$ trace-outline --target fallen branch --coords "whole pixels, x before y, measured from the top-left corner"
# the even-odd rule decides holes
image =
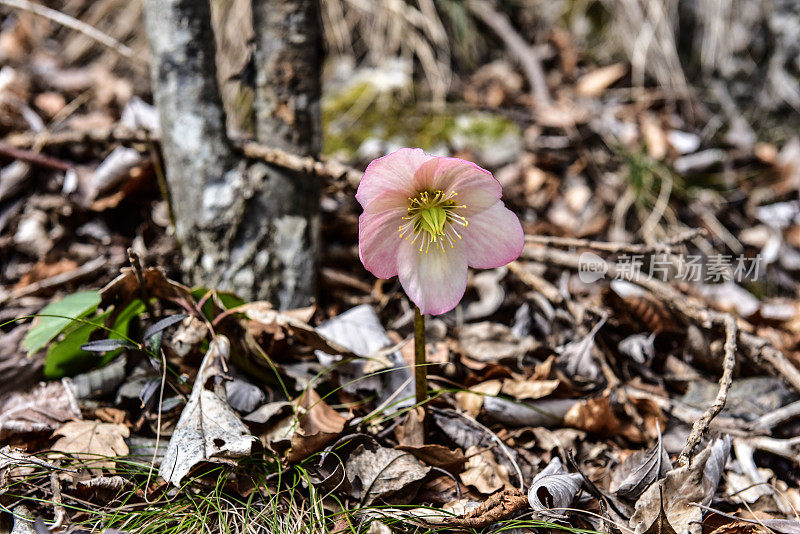
[[[693,425],[686,444],[680,453],[678,461],[683,465],[690,465],[695,449],[708,429],[711,422],[722,410],[726,404],[728,392],[731,385],[735,364],[736,342],[738,329],[734,318],[726,313],[723,318],[725,333],[723,372],[719,382],[720,387],[713,403]]]
[[[528,497],[523,492],[517,489],[507,489],[492,495],[482,504],[464,515],[448,519],[445,523],[448,527],[473,528],[482,528],[496,522],[511,518],[515,514],[529,507]]]
[[[253,142],[245,142],[240,147],[245,156],[255,159],[259,159],[269,163],[295,172],[318,176],[324,178],[338,179],[343,178],[352,186],[357,187],[361,179],[363,173],[352,167],[345,165],[334,160],[320,160],[310,157],[297,155],[275,148],[266,146]]]

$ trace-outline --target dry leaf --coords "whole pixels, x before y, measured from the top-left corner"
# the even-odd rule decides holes
[[[627,65],[620,63],[615,64],[599,68],[580,77],[576,84],[576,92],[579,96],[586,97],[599,97],[607,88],[625,75],[628,69]]]
[[[659,430],[657,444],[648,451],[638,451],[627,458],[617,471],[628,474],[616,485],[613,481],[610,489],[620,497],[632,499],[638,498],[649,486],[673,468],[667,452],[663,447],[661,434]]]
[[[227,463],[250,453],[254,438],[232,409],[227,403],[225,389],[221,380],[224,376],[223,368],[229,357],[230,347],[228,339],[223,336],[217,336],[211,342],[198,372],[192,392],[172,435],[166,452],[162,460],[160,476],[178,487],[182,479],[198,463],[206,461]]]
[[[496,396],[500,391],[502,384],[499,380],[487,380],[472,387],[467,391],[458,391],[455,396],[458,407],[473,417],[475,417],[479,414],[486,396]]]
[[[340,435],[347,420],[322,400],[315,390],[309,388],[296,402],[298,409],[297,415],[299,419],[294,432],[291,437],[291,446],[286,459],[290,462],[296,462],[304,459],[323,448],[326,444]]]
[[[93,470],[110,469],[114,467],[115,463],[113,459],[99,457],[112,457],[128,455],[129,450],[123,438],[129,437],[129,430],[127,426],[119,424],[105,423],[96,421],[72,421],[67,423],[54,432],[53,436],[62,436],[51,446],[52,450],[70,454],[77,458],[85,461]]]
[[[33,432],[50,432],[61,426],[64,422],[81,418],[81,413],[78,407],[77,402],[71,390],[60,381],[54,382],[42,383],[29,393],[12,393],[0,400],[0,440],[4,440],[13,434]]]
[[[504,379],[502,385],[501,392],[512,397],[519,399],[536,399],[548,396],[559,387],[560,380],[522,380]]]
[[[576,473],[569,474],[564,470],[560,458],[555,456],[543,470],[534,477],[528,495],[529,502],[534,511],[540,514],[559,517],[564,515],[566,509],[571,505],[582,485],[583,481],[582,476]]]
[[[477,446],[468,448],[465,454],[468,458],[464,471],[458,476],[463,484],[473,486],[480,492],[484,494],[491,494],[501,489],[512,487],[508,478],[508,471],[506,467],[497,463],[491,450],[483,450]]]
[[[568,412],[564,415],[564,425],[590,432],[598,433],[613,434],[620,426],[620,421],[615,415],[611,407],[608,397],[603,397],[591,398],[580,402],[571,407]]]

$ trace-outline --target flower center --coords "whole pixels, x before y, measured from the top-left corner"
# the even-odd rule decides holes
[[[466,218],[458,214],[456,210],[466,208],[466,206],[457,204],[454,198],[457,194],[454,190],[446,194],[443,190],[432,191],[426,190],[420,192],[414,197],[409,199],[409,206],[407,210],[407,215],[402,218],[406,222],[399,227],[400,236],[411,240],[412,244],[420,242],[419,251],[428,253],[433,243],[435,248],[444,252],[448,244],[453,248],[456,239],[461,239],[461,235],[455,230],[455,224],[465,227],[469,224]]]

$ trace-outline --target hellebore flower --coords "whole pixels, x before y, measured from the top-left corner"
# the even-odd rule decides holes
[[[418,149],[404,148],[375,160],[367,168],[359,185],[356,197],[364,210],[359,219],[359,251],[362,264],[378,278],[388,278],[397,275],[405,292],[424,314],[442,314],[455,307],[465,293],[468,267],[487,269],[505,265],[520,256],[524,243],[524,236],[519,220],[500,200],[502,189],[500,183],[487,171],[470,162],[456,158],[431,156]]]

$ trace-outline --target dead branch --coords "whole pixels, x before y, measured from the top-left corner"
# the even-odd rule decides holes
[[[520,64],[531,87],[534,100],[539,108],[544,108],[550,106],[551,100],[544,73],[539,57],[531,47],[519,34],[513,27],[506,15],[494,8],[490,2],[483,0],[471,0],[468,5],[471,12],[497,35],[504,43],[511,54]]]
[[[243,153],[248,157],[262,160],[266,162],[295,172],[307,174],[325,178],[337,179],[342,178],[346,179],[350,185],[357,187],[363,174],[356,169],[333,160],[316,159],[308,156],[301,156],[276,148],[270,147],[254,142],[245,142],[240,147]]]
[[[22,161],[43,167],[64,171],[71,169],[75,166],[67,161],[33,151],[15,147],[7,143],[0,141],[0,154]]]
[[[141,64],[146,65],[146,61],[136,55],[135,51],[112,37],[100,31],[88,24],[56,10],[25,0],[0,0],[0,5],[4,5],[9,7],[30,12],[53,21],[63,26],[79,32],[93,40],[107,47],[122,56],[128,59]]]
[[[491,495],[486,501],[476,508],[461,516],[448,519],[445,524],[449,527],[474,528],[482,528],[496,522],[508,519],[529,506],[528,498],[523,492],[517,489],[507,489]]]
[[[690,465],[695,449],[708,429],[711,422],[721,411],[725,406],[729,389],[731,385],[735,364],[736,342],[738,329],[734,318],[726,313],[723,317],[725,332],[724,357],[723,364],[723,374],[719,381],[720,387],[713,403],[693,425],[686,444],[680,454],[678,462],[684,465]]]

